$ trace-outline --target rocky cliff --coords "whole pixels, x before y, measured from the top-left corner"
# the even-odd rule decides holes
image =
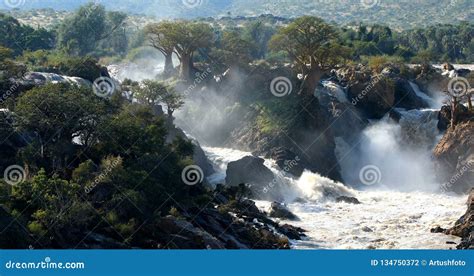
[[[443,190],[452,191],[459,193],[465,193],[474,187],[474,119],[471,118],[457,125],[455,129],[449,128],[434,150],[434,154],[436,161],[438,176],[443,181]]]

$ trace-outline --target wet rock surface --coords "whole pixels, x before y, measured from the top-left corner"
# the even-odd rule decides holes
[[[457,193],[467,193],[470,189],[474,187],[474,119],[457,124],[455,129],[450,128],[443,137],[434,150],[434,154],[436,161],[438,176],[443,182],[443,189],[449,191],[453,191]]]
[[[468,197],[467,204],[467,210],[465,214],[457,221],[456,220],[455,226],[445,231],[446,234],[458,236],[462,238],[461,243],[456,247],[459,249],[474,249],[474,189],[472,189]]]
[[[361,203],[358,199],[354,197],[344,196],[340,196],[336,198],[336,202],[343,202],[353,204],[361,204]]]
[[[290,211],[282,204],[277,202],[273,202],[271,205],[269,213],[269,216],[277,218],[292,220],[295,220],[299,218]]]

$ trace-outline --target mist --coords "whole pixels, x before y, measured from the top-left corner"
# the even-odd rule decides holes
[[[194,84],[178,87],[178,91],[185,95],[185,105],[175,113],[175,124],[199,140],[201,144],[208,146],[224,146],[229,142],[228,139],[231,133],[243,120],[246,114],[247,108],[240,105],[237,101],[245,87],[245,75],[236,70],[228,71],[222,75],[215,73],[209,69],[195,75]],[[202,87],[198,85],[205,83]]]
[[[111,76],[120,81],[123,81],[125,79],[130,79],[134,81],[142,81],[148,79],[152,80],[157,78],[164,70],[164,56],[158,51],[153,48],[149,47],[143,47],[136,54],[131,57],[129,61],[118,63],[120,64],[113,64],[108,66],[108,69]],[[179,60],[176,55],[173,55],[173,61],[174,65],[179,64]]]
[[[403,191],[435,191],[440,188],[436,181],[434,166],[431,157],[431,153],[439,135],[436,126],[436,113],[430,114],[419,114],[418,121],[410,117],[410,112],[422,112],[414,110],[405,113],[398,124],[387,116],[381,120],[373,123],[364,130],[360,136],[359,144],[354,147],[349,146],[341,139],[336,140],[338,157],[341,165],[342,175],[346,183],[355,187],[374,189],[383,189]],[[412,137],[427,137],[420,140],[413,140]]]

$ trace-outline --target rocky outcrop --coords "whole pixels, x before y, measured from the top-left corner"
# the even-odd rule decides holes
[[[474,249],[474,189],[472,189],[468,198],[467,205],[467,210],[465,214],[455,223],[455,226],[450,229],[446,230],[446,234],[458,236],[462,238],[461,243],[456,247],[459,249]]]
[[[294,220],[298,219],[296,215],[295,215],[290,211],[282,204],[277,202],[273,202],[271,205],[269,213],[269,216],[277,218],[292,220]]]
[[[341,86],[333,81],[324,81],[322,87],[318,87],[315,92],[315,95],[318,99],[329,121],[329,125],[335,137],[341,137],[348,143],[352,144],[357,142],[361,131],[367,126],[368,122],[367,118],[364,113],[357,109],[355,105],[348,100],[347,95],[347,88]]]
[[[152,244],[148,244],[149,247],[156,248],[204,249],[290,249],[289,239],[301,239],[304,235],[305,230],[287,224],[281,225],[273,221],[257,208],[254,202],[249,200],[244,199],[242,200],[230,200],[225,204],[219,204],[218,208],[207,208],[203,209],[194,207],[184,210],[180,210],[181,217],[167,216],[159,219],[156,224],[153,230],[158,238]]]
[[[474,119],[457,124],[455,129],[449,129],[434,150],[434,154],[436,161],[438,176],[443,182],[443,189],[460,193],[467,193],[474,185]]]
[[[408,110],[413,109],[417,109],[424,108],[428,107],[428,103],[427,103],[421,98],[417,95],[410,83],[407,79],[403,78],[397,76],[393,78],[395,85],[395,106],[400,108],[404,108]]]
[[[264,163],[265,160],[261,158],[253,156],[248,156],[236,161],[230,162],[227,167],[226,174],[226,184],[232,186],[236,186],[243,183],[252,185],[256,187],[260,187],[262,188],[272,182],[274,178],[272,171],[265,166]]]
[[[340,196],[336,198],[336,202],[343,202],[351,204],[361,204],[359,200],[358,199],[354,197],[344,196]]]
[[[440,91],[447,91],[448,87],[448,84],[450,80],[447,76],[443,76],[441,71],[433,67],[428,65],[420,66],[414,68],[415,79],[415,83],[419,86],[421,90],[432,96]]]
[[[394,83],[381,74],[374,76],[369,75],[359,80],[350,83],[348,93],[353,104],[358,108],[364,111],[369,118],[376,119],[380,119],[393,107],[396,102],[395,99],[395,88]]]
[[[361,110],[371,119],[380,119],[388,112],[395,107],[410,109],[420,108],[429,106],[423,99],[418,96],[406,78],[400,75],[400,70],[394,66],[384,68],[380,74],[374,74],[372,70],[364,66],[360,65],[353,67],[349,67],[338,70],[337,74],[339,81],[348,87],[348,95],[351,103]]]
[[[438,129],[441,131],[446,131],[449,127],[451,123],[451,116],[452,118],[451,112],[452,114],[451,109],[452,109],[450,105],[446,105],[442,106],[438,116]],[[457,109],[456,117],[457,119],[462,121],[464,120],[468,120],[470,115],[469,111],[467,107],[461,104],[458,104]]]

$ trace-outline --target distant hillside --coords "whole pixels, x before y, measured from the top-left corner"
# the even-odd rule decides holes
[[[321,17],[328,21],[332,21],[343,24],[353,22],[378,23],[401,29],[433,25],[437,23],[456,23],[460,21],[474,21],[474,0],[468,0],[257,0],[139,0],[95,0],[111,10],[118,10],[130,13],[150,15],[159,18],[181,18],[214,17],[231,15],[236,16],[253,16],[263,14],[271,14],[284,17],[296,17],[302,15],[313,15]],[[57,10],[73,10],[87,2],[87,0],[6,0],[0,2],[0,9],[8,8],[5,3],[21,3],[17,8],[24,9],[53,8]]]

